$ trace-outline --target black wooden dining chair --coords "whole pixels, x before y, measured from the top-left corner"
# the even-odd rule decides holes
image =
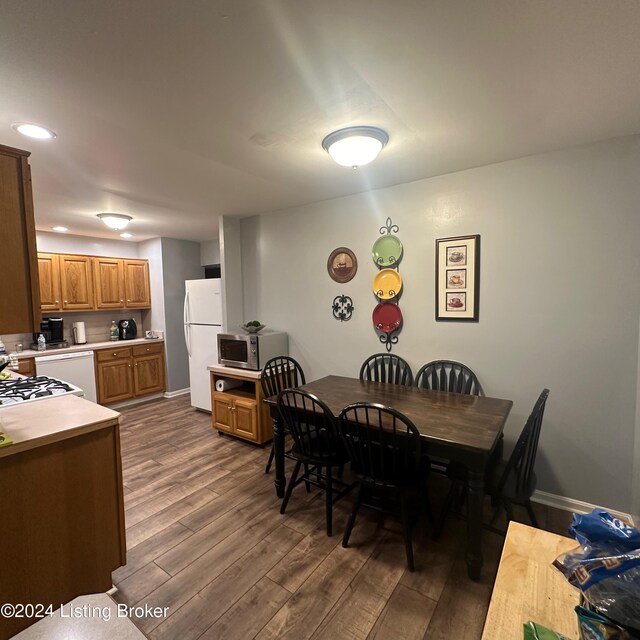
[[[493,527],[502,507],[507,513],[507,523],[513,519],[512,505],[524,506],[534,527],[538,528],[538,523],[531,502],[531,498],[536,488],[537,479],[534,470],[539,440],[546,402],[550,392],[543,388],[508,460],[499,459],[490,461],[485,478],[485,493],[490,495],[495,509],[488,527]],[[466,468],[462,465],[450,463],[447,473],[452,482],[449,496],[466,486],[467,478]],[[452,499],[448,499],[433,537],[439,536]]]
[[[286,356],[277,356],[267,361],[261,372],[261,385],[264,398],[277,396],[281,391],[287,388],[296,388],[306,384],[304,372],[300,364],[293,358]],[[272,445],[268,461],[265,468],[265,473],[269,474],[274,458],[275,452],[274,443]],[[287,451],[284,455],[290,457]]]
[[[347,547],[360,505],[379,508],[386,503],[393,505],[399,504],[405,544],[408,570],[414,571],[414,562],[411,530],[413,517],[419,510],[428,468],[424,467],[421,455],[421,440],[418,430],[410,419],[392,408],[380,404],[356,403],[345,407],[340,416],[339,427],[352,459],[352,470],[360,482],[343,537],[342,547]],[[376,504],[376,499],[382,498],[382,504]]]
[[[381,353],[370,356],[364,361],[361,367],[359,375],[360,380],[373,381],[409,386],[413,385],[413,375],[410,365],[402,358],[396,355]]]
[[[285,389],[278,395],[278,408],[283,421],[294,441],[294,445],[289,454],[297,462],[287,485],[280,512],[284,514],[294,489],[301,481],[319,487],[325,491],[326,513],[326,529],[328,537],[332,535],[332,505],[355,486],[355,482],[347,483],[342,480],[341,471],[345,464],[349,462],[349,453],[339,433],[336,420],[328,407],[314,395],[299,389]],[[297,478],[303,464],[304,472],[301,478]],[[335,476],[333,470],[336,466],[340,470]]]
[[[426,364],[419,370],[415,380],[415,387],[472,395],[485,395],[475,373],[467,366],[460,362],[449,360],[435,360]]]

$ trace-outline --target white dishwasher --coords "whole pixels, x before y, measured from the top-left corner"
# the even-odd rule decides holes
[[[93,350],[69,353],[39,356],[35,358],[36,372],[38,376],[42,375],[56,378],[74,385],[82,389],[86,399],[97,402],[95,381],[94,354]]]

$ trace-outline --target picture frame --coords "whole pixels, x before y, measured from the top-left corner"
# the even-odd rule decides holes
[[[345,247],[338,247],[331,252],[327,261],[327,270],[330,276],[335,282],[342,283],[346,283],[352,280],[356,275],[358,266],[357,259],[353,251]]]
[[[464,322],[479,322],[480,262],[480,234],[464,236],[436,239],[435,265],[436,315],[436,321]]]

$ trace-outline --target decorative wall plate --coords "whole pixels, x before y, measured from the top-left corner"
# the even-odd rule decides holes
[[[400,292],[402,288],[402,279],[398,271],[394,269],[387,268],[379,271],[373,279],[373,290],[376,296],[383,300],[388,300],[397,296]]]
[[[333,250],[329,256],[327,263],[327,270],[331,278],[338,283],[346,283],[353,279],[357,271],[357,259],[353,251],[345,247],[340,247]]]
[[[403,250],[402,244],[398,237],[394,235],[385,235],[378,238],[375,242],[372,249],[372,257],[377,266],[386,267],[394,266],[401,258]]]
[[[402,323],[402,314],[400,308],[396,303],[390,302],[381,302],[373,309],[372,318],[375,329],[384,333],[388,333],[398,330]]]

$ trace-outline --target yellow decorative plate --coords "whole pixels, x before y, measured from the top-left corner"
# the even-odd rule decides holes
[[[386,268],[379,271],[373,279],[373,290],[375,294],[379,299],[386,300],[392,299],[398,295],[402,288],[402,279],[398,271],[390,268]]]

